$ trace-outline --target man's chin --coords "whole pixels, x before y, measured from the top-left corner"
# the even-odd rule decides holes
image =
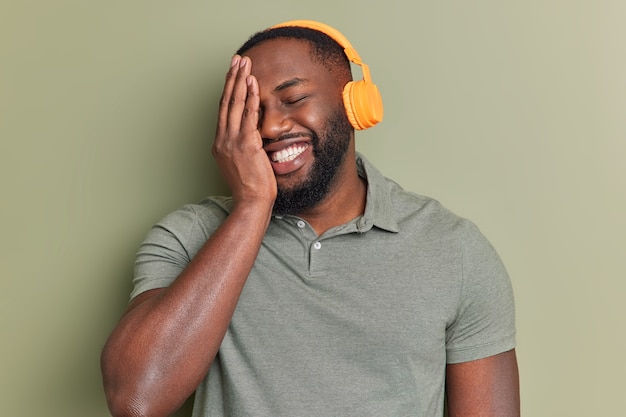
[[[298,215],[309,209],[314,207],[322,201],[326,194],[326,192],[318,187],[309,185],[284,189],[279,188],[277,196],[275,201],[273,210],[274,214],[289,215]]]
[[[281,194],[288,195],[297,191],[298,190],[306,187],[306,183],[310,180],[310,176],[309,171],[306,167],[302,167],[302,168],[296,171],[281,175],[275,175],[277,186],[278,193]]]

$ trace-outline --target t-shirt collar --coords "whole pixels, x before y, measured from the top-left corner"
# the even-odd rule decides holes
[[[372,226],[391,232],[399,232],[397,221],[393,207],[389,182],[363,155],[357,152],[357,168],[359,175],[367,180],[367,186],[366,205],[364,214],[357,222],[357,226],[360,232],[365,232],[372,228]]]

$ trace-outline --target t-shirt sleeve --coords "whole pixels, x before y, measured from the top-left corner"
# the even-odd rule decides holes
[[[462,242],[463,254],[462,281],[457,315],[446,331],[447,363],[458,363],[480,359],[510,350],[515,347],[515,310],[512,286],[507,272],[500,258],[493,247],[473,223],[467,222],[464,230]]]
[[[151,229],[144,240],[140,245],[135,261],[133,287],[130,297],[131,299],[148,290],[167,287],[178,277],[208,238],[210,232],[205,226],[203,217],[215,217],[207,214],[208,210],[204,207],[192,205],[187,205],[165,217],[155,225]]]

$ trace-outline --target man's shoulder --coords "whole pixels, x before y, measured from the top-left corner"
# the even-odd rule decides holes
[[[393,180],[387,179],[388,183],[390,204],[400,230],[411,230],[421,235],[441,238],[445,236],[449,238],[465,240],[479,232],[477,227],[471,220],[456,213],[434,197],[406,190]]]
[[[203,211],[215,212],[219,213],[223,215],[227,215],[231,211],[232,207],[232,197],[228,196],[209,196],[199,202],[199,203],[190,205],[196,208],[196,210]]]
[[[368,215],[375,219],[375,223],[388,225],[389,230],[404,230],[408,229],[438,233],[454,232],[466,227],[470,222],[449,209],[437,199],[427,195],[407,190],[397,182],[381,173],[374,165],[361,155],[358,155],[359,168],[368,181]]]
[[[466,221],[466,219],[460,216],[441,203],[438,199],[411,191],[407,191],[396,185],[391,193],[394,208],[398,214],[399,218],[413,217],[428,224],[441,226],[446,225],[452,226]]]
[[[189,230],[198,227],[209,231],[216,228],[228,215],[232,206],[232,198],[220,196],[210,196],[196,203],[189,203],[169,213],[158,222],[157,226],[163,227],[169,229]]]

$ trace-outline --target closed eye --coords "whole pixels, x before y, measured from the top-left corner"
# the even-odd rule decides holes
[[[299,96],[287,99],[283,102],[287,105],[293,105],[298,103],[302,101],[308,97],[308,96],[304,95],[306,96]]]

